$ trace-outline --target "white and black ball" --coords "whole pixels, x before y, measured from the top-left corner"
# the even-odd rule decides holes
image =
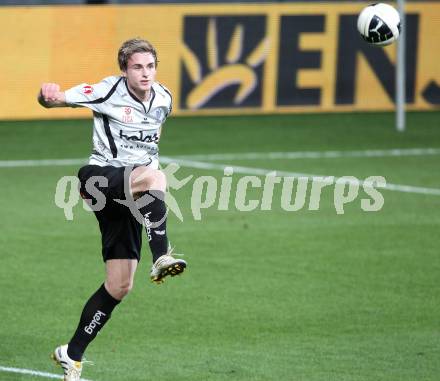
[[[364,40],[373,45],[378,46],[383,46],[388,45],[397,40],[400,34],[400,16],[396,9],[390,5],[382,3],[378,3],[376,4],[372,4],[364,8],[358,16],[357,27],[360,34]]]

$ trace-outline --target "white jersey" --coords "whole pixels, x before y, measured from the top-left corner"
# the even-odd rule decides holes
[[[151,93],[149,101],[143,102],[136,97],[128,88],[125,77],[119,76],[112,76],[104,79],[99,83],[94,85],[82,84],[65,91],[66,104],[72,107],[84,106],[93,110],[94,118],[93,141],[93,150],[88,163],[101,166],[110,165],[118,167],[132,165],[145,165],[152,164],[157,166],[158,160],[158,144],[161,127],[172,110],[172,97],[169,91],[163,86],[156,82],[151,86]]]

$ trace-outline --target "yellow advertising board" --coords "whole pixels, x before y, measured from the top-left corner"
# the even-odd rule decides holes
[[[57,82],[64,89],[82,83],[94,84],[109,75],[119,74],[116,57],[119,46],[126,38],[141,37],[150,40],[157,48],[159,57],[158,80],[169,88],[174,96],[174,115],[214,114],[353,111],[362,110],[390,110],[394,108],[396,44],[383,48],[373,48],[359,38],[356,28],[357,16],[364,3],[330,3],[175,5],[136,5],[29,7],[0,7],[1,43],[3,51],[0,67],[1,84],[0,93],[0,119],[77,118],[91,116],[88,110],[69,109],[46,110],[37,104],[36,96],[42,82]],[[407,33],[406,98],[408,110],[424,110],[438,108],[440,104],[440,3],[419,2],[407,4]]]

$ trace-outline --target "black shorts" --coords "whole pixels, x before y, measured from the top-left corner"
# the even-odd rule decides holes
[[[128,182],[128,175],[124,181],[125,167],[87,165],[79,169],[78,176],[80,183],[80,192],[82,197],[91,201],[92,207],[97,204],[97,199],[87,191],[85,186],[88,179],[94,176],[101,176],[106,178],[109,186],[105,187],[100,186],[97,181],[93,184],[105,197],[105,205],[103,209],[94,212],[99,224],[102,238],[102,254],[104,262],[111,259],[135,259],[139,262],[141,255],[142,235],[143,225],[137,220],[128,207],[114,201],[116,199],[125,200],[124,182]],[[125,189],[129,189],[126,184]]]

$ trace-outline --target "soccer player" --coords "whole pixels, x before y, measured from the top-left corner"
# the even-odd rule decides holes
[[[81,186],[81,194],[95,210],[102,237],[102,253],[106,271],[105,281],[85,304],[76,331],[68,344],[57,347],[53,354],[54,360],[64,369],[64,381],[79,381],[81,376],[83,355],[87,347],[110,318],[113,310],[132,288],[134,276],[140,258],[142,231],[145,225],[153,260],[150,276],[153,282],[161,283],[165,277],[180,274],[186,267],[186,261],[172,257],[166,230],[167,213],[164,198],[166,187],[166,179],[158,164],[158,144],[162,126],[172,109],[172,98],[170,92],[155,80],[158,60],[155,48],[146,40],[132,39],[123,43],[118,52],[118,63],[123,75],[107,77],[95,85],[82,84],[62,92],[59,85],[54,83],[43,83],[38,98],[39,103],[46,108],[57,107],[86,107],[93,110],[93,149],[88,163],[77,172]],[[135,210],[120,200],[131,200],[139,208]],[[104,207],[98,208],[100,195],[105,197]]]

